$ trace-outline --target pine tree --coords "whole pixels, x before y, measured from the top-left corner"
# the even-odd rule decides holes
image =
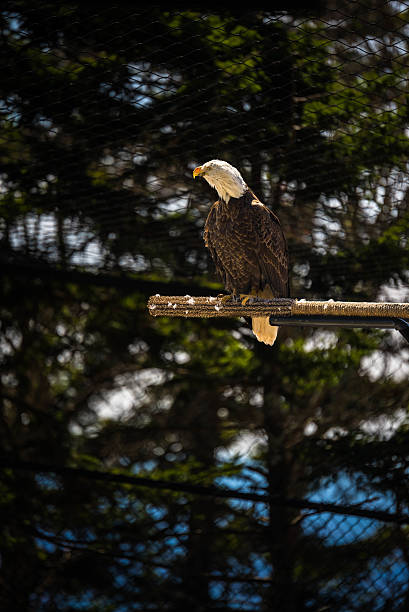
[[[382,2],[365,3],[366,19],[356,1],[299,13],[143,9],[23,2],[7,3],[2,12],[1,161],[1,255],[5,271],[1,288],[1,426],[2,469],[1,602],[5,609],[61,610],[224,609],[336,610],[405,609],[407,557],[405,528],[374,521],[353,539],[342,532],[349,519],[314,515],[284,500],[309,498],[336,487],[337,501],[349,504],[378,496],[378,507],[400,513],[407,511],[405,423],[387,440],[368,433],[367,423],[407,413],[407,381],[368,369],[374,354],[386,361],[402,356],[402,348],[388,332],[341,330],[336,333],[282,329],[273,350],[255,341],[244,320],[187,320],[150,318],[145,305],[149,294],[218,294],[221,290],[202,240],[203,223],[214,194],[203,184],[192,183],[191,168],[216,156],[236,164],[258,196],[278,213],[289,241],[293,296],[377,300],[386,284],[406,285],[408,204],[405,176],[408,153],[406,98],[407,68],[402,58],[407,11]],[[264,494],[263,501],[217,497],[215,487]],[[148,480],[180,484],[180,490],[148,486]],[[119,476],[147,478],[143,487]],[[184,485],[202,485],[200,496]]]

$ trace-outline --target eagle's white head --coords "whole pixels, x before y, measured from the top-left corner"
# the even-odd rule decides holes
[[[239,171],[226,161],[215,159],[207,162],[201,166],[196,167],[193,172],[193,179],[197,176],[203,176],[210,186],[215,188],[220,198],[227,203],[231,198],[238,198],[242,196],[248,188]]]

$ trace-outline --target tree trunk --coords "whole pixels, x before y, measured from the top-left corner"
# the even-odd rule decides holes
[[[264,389],[264,424],[267,440],[268,491],[271,500],[269,505],[268,544],[268,549],[272,567],[272,581],[270,597],[266,597],[264,604],[266,610],[280,610],[280,612],[295,612],[297,608],[297,597],[296,584],[294,580],[295,550],[299,527],[294,522],[296,514],[294,510],[274,503],[275,498],[287,498],[291,489],[293,471],[289,455],[285,446],[285,419],[282,414],[279,403],[279,398],[273,387],[274,376],[270,370]]]

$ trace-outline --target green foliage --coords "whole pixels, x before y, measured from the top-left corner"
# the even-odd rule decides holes
[[[238,165],[255,192],[278,212],[290,244],[293,294],[308,297],[377,299],[384,284],[407,282],[408,199],[404,181],[408,155],[406,92],[407,67],[400,54],[408,13],[380,3],[390,31],[355,14],[355,3],[342,3],[342,19],[325,10],[320,18],[260,11],[186,10],[118,6],[101,9],[77,3],[54,6],[26,1],[7,3],[1,12],[3,73],[0,97],[0,200],[1,258],[7,266],[1,282],[0,443],[3,461],[33,465],[33,471],[2,469],[0,484],[2,570],[0,596],[4,609],[29,610],[227,609],[338,610],[392,609],[374,578],[374,563],[391,576],[390,555],[406,554],[405,529],[387,529],[380,521],[349,542],[339,526],[319,512],[314,530],[308,515],[276,501],[317,494],[337,483],[340,502],[350,488],[369,498],[380,494],[382,507],[407,512],[407,413],[409,397],[406,382],[367,366],[376,358],[404,360],[390,333],[346,330],[338,332],[281,329],[273,349],[257,343],[243,320],[153,319],[146,310],[147,296],[156,292],[204,294],[221,291],[201,237],[210,197],[206,186],[191,182],[191,168],[215,156]],[[146,487],[58,472],[63,465],[102,472],[269,494],[269,504]],[[376,418],[394,424],[398,414],[403,423],[388,439],[366,433]],[[361,52],[370,39],[377,41],[376,53]],[[396,602],[407,596],[406,586],[396,585]],[[38,463],[56,467],[55,475],[39,471]]]

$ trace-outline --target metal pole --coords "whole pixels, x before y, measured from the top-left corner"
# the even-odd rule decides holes
[[[320,315],[294,315],[288,316],[270,315],[269,321],[271,325],[285,326],[303,326],[326,327],[363,328],[371,328],[394,329],[398,330],[409,344],[409,321],[405,319],[388,317],[363,317]]]

